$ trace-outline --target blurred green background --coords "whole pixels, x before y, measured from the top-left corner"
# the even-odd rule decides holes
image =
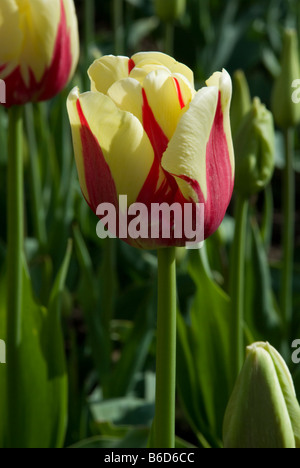
[[[69,239],[73,239],[73,248],[66,281],[60,275],[59,308],[61,312],[67,373],[69,385],[68,424],[64,445],[86,447],[145,447],[154,413],[156,300],[157,261],[155,252],[138,251],[119,241],[100,241],[96,235],[97,218],[90,211],[81,194],[75,166],[69,125],[65,104],[69,90],[77,84],[83,92],[88,89],[87,66],[96,58],[105,54],[123,54],[129,56],[141,50],[165,50],[165,24],[157,17],[152,0],[95,0],[93,9],[90,0],[75,0],[80,26],[82,53],[78,71],[68,89],[50,103],[35,105],[26,112],[27,125],[25,132],[26,253],[33,289],[31,296],[35,303],[50,308],[54,282],[64,261]],[[205,244],[210,270],[197,254],[178,250],[178,290],[179,318],[177,430],[178,446],[221,446],[223,416],[231,390],[228,375],[228,351],[230,344],[230,316],[229,281],[230,253],[234,230],[233,203],[219,231]],[[244,70],[253,96],[258,96],[270,109],[270,98],[274,80],[280,69],[279,59],[282,48],[282,32],[285,27],[294,27],[300,32],[300,2],[296,0],[187,0],[186,12],[174,22],[174,57],[194,70],[197,90],[214,71],[226,68],[231,75],[238,69]],[[282,332],[278,300],[282,256],[281,245],[282,211],[281,195],[284,146],[282,134],[278,131],[276,138],[276,169],[272,183],[273,212],[265,191],[251,200],[247,254],[246,312],[248,341],[269,340],[284,356],[294,376],[298,399],[300,395],[300,369],[291,362],[291,342],[300,336],[300,250],[299,205],[296,215],[294,282],[294,313],[289,337]],[[0,310],[4,308],[5,288],[4,280],[6,245],[6,154],[7,116],[1,107],[0,112],[0,271],[2,276]],[[30,156],[36,158],[42,187],[40,214],[45,219],[46,235],[44,239],[38,239],[32,208],[32,176]],[[300,142],[298,131],[295,163],[297,195],[299,200]],[[31,123],[35,131],[35,145],[29,147]],[[5,328],[4,319],[0,320],[1,330]]]

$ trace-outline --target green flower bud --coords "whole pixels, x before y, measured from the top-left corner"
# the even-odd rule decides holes
[[[155,7],[156,15],[163,21],[167,22],[171,22],[181,17],[184,13],[186,9],[186,0],[155,0]]]
[[[291,375],[284,361],[278,352],[268,343],[256,343],[247,348],[247,355],[246,360],[231,397],[226,413],[224,423],[224,442],[225,448],[300,448],[300,408],[297,400]]]
[[[282,67],[281,73],[276,80],[272,95],[272,110],[274,115],[275,123],[280,127],[284,129],[291,127],[294,127],[300,123],[300,104],[293,99],[294,88],[293,87],[295,82],[300,79],[300,67],[298,41],[297,32],[294,30],[286,30],[284,36],[284,40],[281,63]]]
[[[264,189],[271,179],[274,171],[275,163],[275,137],[274,124],[272,115],[260,101],[256,97],[250,110],[244,118],[241,124],[234,140],[234,144],[236,157],[236,176],[235,187],[238,193],[247,198]]]
[[[233,93],[231,107],[231,127],[233,136],[235,136],[240,126],[242,121],[246,114],[250,111],[252,103],[251,102],[251,96],[248,83],[245,74],[241,69],[235,72],[233,79]]]

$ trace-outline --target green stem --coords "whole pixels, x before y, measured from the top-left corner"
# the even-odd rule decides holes
[[[23,120],[22,115],[23,109],[18,107],[12,107],[9,112],[8,156],[8,218],[7,223],[8,229],[7,234],[8,238],[7,269],[7,308],[8,312],[7,327],[7,337],[8,359],[10,351],[16,347],[20,342],[21,332],[21,313],[22,291],[22,266],[23,244],[24,228],[23,173]]]
[[[87,91],[90,86],[89,78],[87,74],[87,70],[91,63],[90,45],[95,43],[95,0],[84,0],[84,22],[83,39],[84,37],[83,44],[83,55],[84,53],[83,62],[83,83]]]
[[[174,31],[175,31],[173,22],[166,22],[165,27],[165,43],[164,50],[165,48],[165,53],[171,56],[174,56]]]
[[[233,323],[234,325],[232,341],[232,361],[234,373],[233,376],[233,383],[239,374],[243,364],[244,356],[244,307],[245,285],[245,262],[247,225],[249,205],[249,201],[238,195],[236,209],[236,222],[231,271],[231,291],[233,315]]]
[[[9,111],[8,150],[7,198],[7,314],[7,331],[6,335],[7,347],[7,393],[9,397],[7,400],[7,415],[8,421],[14,421],[16,416],[16,392],[18,388],[18,350],[21,343],[23,275],[22,265],[24,230],[23,177],[23,122],[22,113],[23,109],[20,107],[13,107]],[[8,424],[6,437],[8,441],[13,441],[17,430],[15,426],[18,422]]]
[[[32,199],[33,219],[36,236],[42,249],[46,246],[47,242],[46,226],[45,221],[45,215],[43,203],[41,180],[38,158],[39,156],[37,146],[35,131],[34,117],[32,103],[25,105],[26,127],[26,131],[28,140],[29,150],[30,165],[31,185]]]
[[[118,55],[124,55],[124,26],[123,21],[124,13],[123,0],[113,0],[113,14],[114,32],[114,36],[115,54]]]
[[[288,334],[290,323],[291,325],[293,302],[293,270],[294,248],[295,214],[295,179],[293,163],[294,159],[294,142],[295,130],[291,128],[285,131],[286,159],[286,164],[284,172],[283,195],[283,208],[284,212],[283,229],[283,264],[281,288],[281,304],[286,332]]]
[[[89,56],[89,48],[92,43],[94,43],[95,39],[95,7],[94,0],[84,0],[85,9],[84,10],[84,48],[85,58],[88,62]]]
[[[111,322],[114,317],[115,305],[115,301],[117,285],[116,272],[116,249],[117,245],[116,240],[108,238],[104,240],[103,251],[102,279],[101,277],[103,287],[103,315],[102,320],[105,330],[109,334],[110,330]]]
[[[271,183],[266,188],[264,192],[265,201],[264,205],[262,225],[261,229],[263,241],[267,252],[271,245],[273,228],[274,208],[274,204],[273,193]]]
[[[175,248],[168,249],[162,249],[158,251],[158,310],[157,333],[157,353],[156,376],[156,406],[154,424],[153,442],[154,448],[175,448],[175,397],[176,375],[176,271]]]

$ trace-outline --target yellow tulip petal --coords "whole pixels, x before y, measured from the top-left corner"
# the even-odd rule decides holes
[[[182,79],[180,75],[172,76],[170,72],[163,70],[157,70],[148,74],[144,81],[143,85],[149,105],[157,122],[169,140],[173,137],[175,131],[184,111],[184,107],[188,105],[192,98],[192,92],[187,82]]]
[[[91,90],[106,94],[111,86],[117,81],[129,77],[129,58],[125,57],[117,56],[106,56],[96,60],[91,66],[88,71],[89,76],[91,81]]]
[[[99,93],[88,92],[80,96],[76,88],[70,95],[68,101],[68,108],[72,127],[79,177],[83,180],[84,169],[84,163],[82,154],[82,144],[78,144],[78,134],[80,134],[81,121],[77,109],[77,102],[79,100],[82,111],[92,133],[98,142],[106,162],[109,167],[118,195],[127,195],[129,205],[135,202],[148,176],[154,161],[154,153],[148,138],[139,120],[131,114],[120,110],[109,97]],[[90,188],[83,183],[83,192],[85,187]]]
[[[141,68],[147,65],[162,65],[169,69],[172,74],[178,73],[186,77],[193,88],[194,86],[194,75],[191,69],[185,65],[176,61],[176,60],[168,55],[158,52],[144,52],[136,54],[131,58],[137,67]]]
[[[126,78],[115,83],[110,87],[107,94],[115,103],[120,109],[131,113],[137,117],[142,124],[143,119],[142,110],[143,105],[142,88],[139,82],[134,79],[130,78]]]
[[[18,60],[22,44],[23,35],[21,30],[19,28],[19,14],[17,6],[15,2],[10,0],[1,0],[0,5],[0,45],[1,43],[0,52],[0,66],[10,62],[14,62],[13,67],[14,68],[18,62]],[[0,76],[3,76],[2,72]]]
[[[23,43],[19,61],[24,80],[28,85],[30,77],[28,68],[30,67],[37,81],[40,81],[46,69],[51,63],[58,29],[61,16],[61,4],[60,0],[52,0],[50,3],[43,0],[16,0],[19,10],[19,26],[23,34]]]
[[[167,72],[170,73],[168,69],[164,66],[160,64],[155,65],[153,64],[147,64],[141,68],[137,67],[133,68],[133,69],[130,74],[130,77],[140,82],[141,85],[143,85],[145,79],[150,72],[157,70],[162,70]]]
[[[85,175],[85,168],[83,156],[83,151],[80,131],[81,127],[80,119],[78,115],[78,111],[76,105],[79,98],[79,89],[75,87],[70,94],[67,101],[67,106],[69,117],[72,133],[74,151],[78,175],[81,188],[84,196],[88,203],[90,203],[90,201]]]

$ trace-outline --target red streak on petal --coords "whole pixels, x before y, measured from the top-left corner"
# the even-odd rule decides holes
[[[199,203],[205,203],[205,238],[211,236],[218,228],[222,222],[231,199],[233,190],[234,183],[232,175],[232,170],[227,141],[223,123],[224,121],[221,99],[221,94],[220,94],[214,121],[206,151],[206,156],[207,172],[206,176],[207,188],[207,199],[205,200],[198,182],[183,176],[179,177],[186,181],[191,185],[198,197]]]
[[[234,181],[232,175],[232,169],[226,136],[223,124],[224,120],[220,94],[214,121],[206,151],[206,156],[207,172],[206,176],[207,188],[207,199],[205,200],[203,193],[199,184],[196,180],[191,179],[186,176],[178,176],[183,180],[189,183],[197,195],[198,203],[204,203],[205,207],[205,224],[204,228],[205,234],[205,239],[212,235],[218,228],[222,222],[231,199],[234,185]]]
[[[143,122],[144,128],[148,136],[154,150],[155,156],[152,167],[137,200],[138,203],[146,204],[150,217],[152,204],[159,204],[166,203],[170,206],[174,203],[179,203],[183,209],[184,203],[189,202],[183,196],[173,175],[165,171],[161,165],[161,160],[163,155],[167,148],[169,141],[156,120],[152,110],[149,105],[145,91],[143,89]],[[160,239],[151,239],[151,220],[149,216],[149,240],[141,240],[139,245],[144,248],[154,248],[172,245],[183,246],[187,239],[174,239],[171,234],[171,239],[164,239],[161,232]],[[173,233],[173,223],[170,232]]]
[[[146,93],[144,89],[142,90],[143,98],[143,125],[146,132],[152,145],[156,157],[159,162],[161,161],[163,155],[167,148],[169,141],[160,126],[156,120],[152,110],[149,105]]]
[[[151,143],[155,154],[155,159],[152,168],[140,194],[139,199],[143,200],[143,203],[152,202],[150,203],[172,202],[178,191],[178,187],[174,177],[162,169],[161,162],[162,157],[168,147],[169,141],[160,126],[156,120],[152,110],[149,105],[145,90],[142,90],[143,98],[143,125]],[[159,178],[164,175],[163,182],[159,185]]]
[[[133,59],[129,59],[128,66],[128,72],[129,76],[131,72],[135,67],[135,63]]]
[[[182,93],[179,82],[178,82],[177,78],[173,78],[174,81],[176,86],[178,96],[181,109],[182,109],[186,106],[185,105]]]
[[[207,179],[208,195],[205,208],[205,237],[208,237],[214,233],[220,225],[224,217],[232,196],[234,184],[231,162],[228,147],[226,135],[224,129],[224,119],[221,100],[221,93],[219,93],[219,99],[214,122],[211,132],[210,138],[207,147],[207,154],[206,158],[207,164]]]
[[[80,131],[83,153],[85,176],[90,202],[89,204],[92,210],[96,213],[98,205],[102,203],[111,203],[116,207],[118,206],[116,189],[114,181],[112,177],[110,169],[104,157],[102,150],[98,141],[92,132],[84,114],[79,99],[77,101],[77,110],[81,125]]]
[[[49,69],[45,71],[43,82],[43,93],[39,96],[38,100],[47,100],[51,98],[62,90],[68,82],[72,66],[73,58],[72,58],[71,35],[70,29],[68,29],[66,15],[63,0],[61,0],[61,17],[56,40],[52,62]]]
[[[71,36],[70,31],[67,26],[67,20],[63,0],[60,0],[61,4],[61,16],[54,48],[52,61],[49,67],[45,71],[43,76],[38,83],[30,67],[28,70],[29,74],[29,82],[28,86],[25,84],[24,79],[19,65],[8,77],[5,78],[7,99],[6,107],[10,107],[13,105],[22,105],[28,102],[36,102],[50,99],[60,92],[64,88],[68,81],[72,66],[73,61],[71,47]],[[7,66],[8,65],[1,65],[0,72]]]

